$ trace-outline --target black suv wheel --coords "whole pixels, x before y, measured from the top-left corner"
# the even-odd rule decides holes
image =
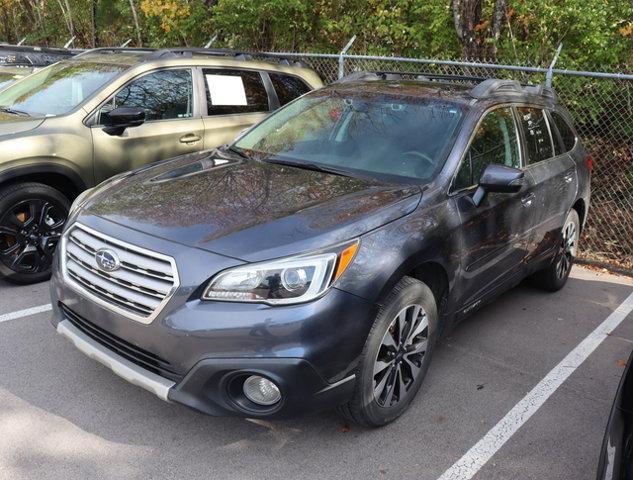
[[[550,265],[546,268],[535,273],[530,279],[531,283],[535,286],[553,292],[560,290],[566,283],[572,268],[574,260],[577,254],[580,230],[580,222],[579,215],[573,208],[568,214],[561,230],[561,237],[557,252]]]
[[[417,393],[426,374],[436,339],[437,323],[437,310],[434,295],[424,283],[406,276],[394,288],[379,311],[364,348],[358,371],[356,388],[352,399],[338,409],[343,416],[356,423],[369,427],[377,427],[393,421],[405,411]]]
[[[13,283],[26,284],[44,281],[50,277],[53,254],[60,238],[63,226],[67,218],[70,205],[69,200],[57,190],[44,184],[34,183],[24,183],[9,186],[0,190],[0,275]]]

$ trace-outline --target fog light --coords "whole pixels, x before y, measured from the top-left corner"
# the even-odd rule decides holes
[[[247,378],[243,386],[243,391],[246,397],[251,401],[257,404],[267,406],[275,404],[281,400],[281,395],[279,389],[275,383],[263,377],[254,375]]]

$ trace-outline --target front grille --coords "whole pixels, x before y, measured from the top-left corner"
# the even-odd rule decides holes
[[[64,270],[66,275],[82,290],[100,301],[103,305],[144,323],[149,323],[164,305],[178,283],[176,268],[173,260],[169,257],[137,247],[97,232],[77,223],[70,230],[64,243]],[[111,250],[120,260],[120,266],[116,271],[107,272],[99,267],[95,256],[98,251],[104,249]]]
[[[153,373],[177,382],[182,379],[182,375],[179,374],[168,361],[163,359],[159,356],[132,344],[99,327],[76,313],[69,308],[64,304],[60,302],[59,305],[63,313],[65,318],[77,328],[97,342],[131,362]]]

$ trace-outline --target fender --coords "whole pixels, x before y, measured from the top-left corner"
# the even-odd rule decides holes
[[[19,165],[0,170],[0,185],[16,178],[38,174],[57,174],[66,177],[72,184],[79,193],[89,187],[78,173],[70,167],[57,163],[47,162],[23,165]]]

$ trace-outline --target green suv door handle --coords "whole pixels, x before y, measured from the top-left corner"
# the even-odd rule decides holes
[[[195,134],[187,134],[179,138],[180,143],[187,144],[189,145],[194,144],[200,141],[201,137]]]

